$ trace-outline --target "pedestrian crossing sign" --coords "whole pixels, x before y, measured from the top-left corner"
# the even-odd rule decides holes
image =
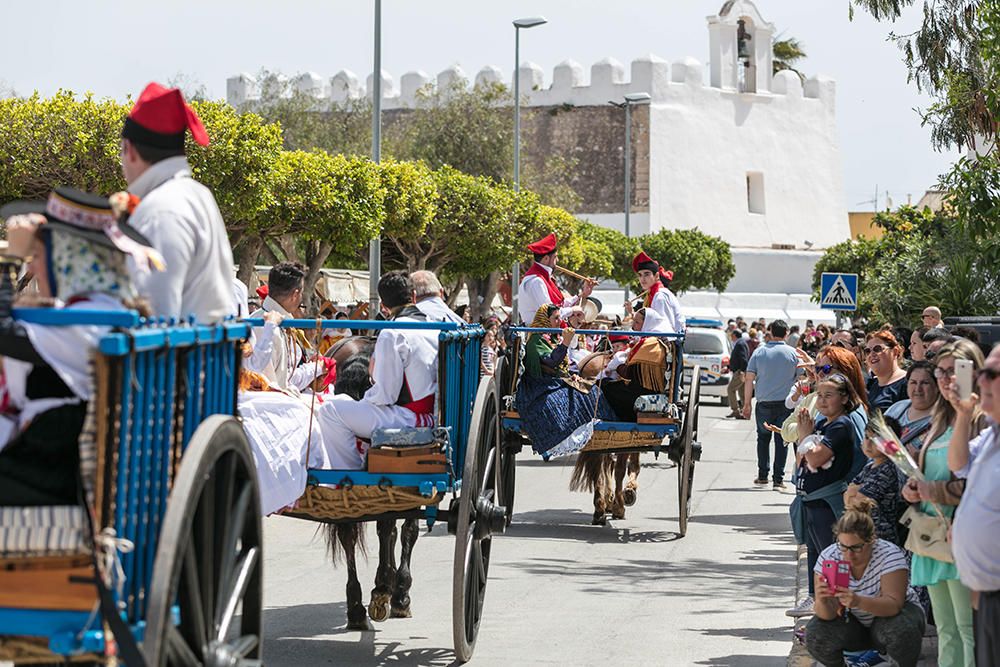
[[[857,298],[858,278],[857,274],[835,273],[822,273],[821,278],[821,295],[820,308],[827,309],[853,311],[857,309]]]

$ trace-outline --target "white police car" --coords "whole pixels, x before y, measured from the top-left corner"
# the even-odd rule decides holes
[[[701,366],[701,378],[700,395],[718,397],[723,405],[728,405],[727,388],[732,376],[729,366],[732,343],[725,334],[723,322],[715,319],[687,319],[687,326],[683,349],[683,360],[684,366],[683,375],[685,388],[690,385],[692,368],[696,365]]]

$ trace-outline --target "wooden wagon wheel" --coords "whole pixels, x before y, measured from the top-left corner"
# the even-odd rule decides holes
[[[497,491],[498,498],[497,503],[504,506],[506,510],[505,518],[507,527],[511,525],[516,489],[516,456],[522,446],[519,434],[501,430],[501,436],[499,478],[499,483]],[[498,387],[501,392],[509,391],[513,384],[513,367],[506,357],[498,357],[495,375]]]
[[[238,421],[225,415],[212,415],[199,426],[185,452],[169,498],[159,542],[148,601],[144,651],[150,666],[196,665],[261,665],[262,537],[257,476],[246,437]],[[235,614],[240,613],[238,628],[233,624]],[[174,613],[175,604],[180,616],[177,624]]]
[[[692,377],[688,391],[688,402],[685,412],[681,438],[681,455],[678,464],[679,521],[679,532],[682,537],[686,535],[688,519],[690,514],[690,501],[694,472],[693,442],[697,440],[698,428],[700,386],[700,366],[695,366],[692,371]]]
[[[471,659],[478,634],[485,596],[493,534],[503,533],[505,529],[505,507],[496,504],[499,468],[500,435],[499,400],[495,378],[487,376],[480,381],[472,414],[465,459],[460,498],[457,503],[455,523],[456,544],[453,572],[453,632],[456,657],[461,663]]]

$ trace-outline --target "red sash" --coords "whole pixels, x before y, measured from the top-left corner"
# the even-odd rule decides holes
[[[548,291],[551,303],[556,306],[561,306],[565,298],[561,290],[552,278],[550,273],[535,261],[525,274],[525,278],[532,275],[537,276],[542,279],[546,286]]]
[[[663,287],[662,282],[657,274],[656,280],[649,290],[647,295],[643,303],[644,307],[649,307],[660,288]]]

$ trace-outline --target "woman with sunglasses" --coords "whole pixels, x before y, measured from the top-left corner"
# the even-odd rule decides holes
[[[952,391],[956,358],[971,361],[976,372],[982,368],[984,359],[979,346],[962,338],[943,347],[935,357],[936,367],[934,371],[940,393],[932,411],[931,426],[925,437],[918,461],[926,481],[909,480],[901,493],[909,503],[920,503],[920,511],[929,516],[937,516],[932,502],[950,519],[961,498],[965,481],[957,479],[948,467],[948,451],[957,416],[954,406],[946,398]],[[911,571],[911,583],[916,586],[927,586],[938,632],[938,664],[943,665],[974,666],[974,640],[970,590],[960,582],[957,568],[953,563],[914,553]],[[970,417],[972,434],[978,434],[987,424],[978,405]]]
[[[906,371],[907,398],[896,403],[885,411],[885,416],[896,420],[901,425],[900,441],[910,449],[913,454],[918,451],[922,437],[930,427],[932,409],[940,394],[934,374],[934,365],[926,361],[915,361]]]
[[[876,537],[874,524],[871,513],[875,503],[861,495],[854,499],[833,527],[835,542],[823,550],[813,570],[813,580],[816,592],[815,615],[806,627],[806,646],[811,656],[824,665],[844,665],[844,652],[872,649],[892,659],[901,667],[916,666],[920,655],[925,619],[915,591],[907,585],[909,571],[905,552],[890,542]],[[823,571],[823,562],[846,562],[849,572],[849,586],[831,587]]]
[[[864,352],[871,375],[867,385],[868,404],[873,409],[884,410],[905,397],[906,385],[906,372],[899,366],[899,361],[902,356],[902,348],[891,331],[878,331],[870,334],[866,341]]]

